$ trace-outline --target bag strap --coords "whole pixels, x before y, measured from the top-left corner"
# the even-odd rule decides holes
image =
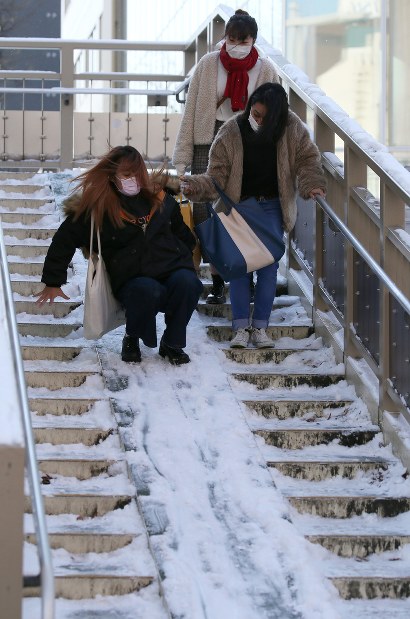
[[[210,203],[208,202],[206,203],[203,204],[203,205],[206,209],[208,213],[208,218],[198,224],[194,224],[194,230],[199,227],[206,222],[209,221],[209,218],[212,218],[216,216],[217,215],[214,209]]]
[[[213,178],[211,179],[217,192],[222,200],[224,204],[227,208],[227,214],[229,215],[231,211],[232,208],[236,206],[235,202],[228,197],[227,195]]]
[[[91,217],[91,221],[90,242],[90,249],[89,253],[90,257],[92,256],[93,252],[93,246],[94,224],[94,216],[92,212]],[[102,255],[101,250],[101,245],[99,229],[97,227],[96,230],[97,239],[98,247],[98,256],[100,260]]]

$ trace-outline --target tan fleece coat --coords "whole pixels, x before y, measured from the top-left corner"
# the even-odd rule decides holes
[[[284,134],[278,143],[277,151],[278,171],[278,185],[284,225],[284,231],[289,232],[295,225],[297,210],[296,203],[297,191],[305,199],[309,198],[310,190],[318,188],[326,189],[326,183],[323,172],[319,150],[309,137],[308,131],[303,123],[293,112],[289,112],[288,124]],[[216,136],[210,150],[208,168],[206,174],[186,176],[186,180],[189,184],[191,192],[188,197],[194,202],[203,202],[216,200],[214,206],[217,210],[223,210],[223,206],[211,180],[214,179],[230,198],[235,202],[240,202],[243,170],[243,145],[240,130],[235,117],[223,125]]]
[[[207,54],[201,58],[196,67],[190,82],[184,112],[177,137],[172,159],[174,166],[182,166],[187,167],[192,164],[194,145],[210,145],[213,141],[217,107],[218,100],[217,91],[219,51],[215,51]],[[278,76],[272,61],[268,58],[259,58],[260,69],[255,88],[266,82],[278,82]]]

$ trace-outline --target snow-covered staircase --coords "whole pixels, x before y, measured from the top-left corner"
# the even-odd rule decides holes
[[[34,296],[43,286],[40,281],[44,256],[60,219],[46,175],[2,173],[0,177],[0,209],[19,330],[35,440],[54,567],[58,617],[90,616],[106,618],[115,610],[115,616],[123,619],[132,617],[128,610],[146,608],[147,617],[150,613],[147,602],[138,600],[139,590],[152,586],[160,608],[159,585],[155,566],[149,551],[145,527],[137,507],[134,487],[130,480],[109,391],[106,387],[97,350],[76,334],[82,322],[78,317],[78,309],[82,302],[78,287],[73,284],[69,301],[58,299],[54,304],[36,305]],[[26,578],[24,616],[33,619],[39,616],[39,588],[35,578],[39,568],[30,497],[26,496],[24,564]]]
[[[96,348],[81,337],[82,299],[74,271],[69,272],[70,299],[38,307],[33,296],[43,287],[39,282],[45,253],[59,221],[52,192],[44,184],[46,175],[14,175],[0,174],[0,205],[26,374],[56,578],[58,619],[85,617],[128,619],[169,616],[161,599],[162,587],[138,504],[144,516],[161,555],[161,536],[169,525],[159,502],[148,496],[155,471],[141,468],[130,475],[125,450],[135,451],[137,463],[144,462],[144,450],[136,451],[130,429],[136,411],[121,408],[121,399],[113,399],[113,393],[124,388],[126,372],[110,365],[112,353]],[[312,566],[319,566],[338,592],[334,601],[341,618],[409,617],[410,606],[410,482],[403,467],[384,443],[378,426],[373,425],[365,405],[345,379],[343,364],[336,364],[332,351],[313,333],[312,326],[298,298],[287,296],[283,286],[273,308],[269,333],[277,342],[272,350],[230,350],[230,305],[210,306],[201,301],[198,309],[214,347],[222,349],[230,386],[251,434],[276,487],[287,497],[292,525],[312,543]],[[138,370],[155,403],[155,370],[167,377],[168,396],[174,395],[184,409],[185,421],[196,407],[189,399],[191,375],[180,378],[184,369],[150,364]],[[25,524],[25,575],[38,573],[35,535],[28,497]],[[25,590],[25,619],[37,619],[39,607],[37,586]],[[202,267],[206,295],[210,285],[208,268]],[[183,590],[178,574],[169,580]]]
[[[410,486],[406,470],[383,443],[383,436],[378,425],[373,424],[364,402],[357,398],[354,388],[345,382],[344,365],[335,363],[331,350],[325,349],[320,338],[315,338],[309,325],[283,324],[285,314],[282,310],[296,299],[283,295],[276,298],[268,333],[276,342],[275,349],[229,349],[230,328],[222,318],[231,316],[229,304],[215,307],[202,304],[198,310],[209,316],[208,335],[219,343],[228,360],[232,387],[242,404],[245,417],[262,451],[267,466],[271,468],[274,484],[290,502],[292,523],[315,545],[313,552],[322,564],[324,573],[334,585],[340,597],[338,609],[342,617],[405,617],[410,611]]]

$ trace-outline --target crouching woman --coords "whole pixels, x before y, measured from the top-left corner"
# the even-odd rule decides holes
[[[122,345],[122,360],[128,362],[141,362],[140,339],[148,347],[155,348],[157,344],[156,319],[158,312],[164,312],[166,327],[160,342],[159,354],[175,366],[191,361],[185,350],[187,326],[203,288],[194,268],[192,253],[197,241],[183,221],[179,206],[172,196],[163,191],[159,175],[149,175],[141,154],[132,146],[118,146],[109,151],[96,165],[78,177],[80,190],[66,202],[67,217],[55,233],[45,260],[42,277],[45,287],[39,295],[38,303],[53,302],[56,297],[68,298],[61,289],[67,278],[67,268],[77,248],[89,248],[92,214],[96,226],[100,231],[102,254],[109,276],[113,293],[126,309],[126,331]],[[97,240],[94,234],[94,250],[97,251]]]

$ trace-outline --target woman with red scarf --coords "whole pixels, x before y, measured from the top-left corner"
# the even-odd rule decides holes
[[[267,82],[278,82],[278,77],[272,61],[266,57],[261,57],[254,45],[257,37],[258,27],[255,19],[239,8],[227,23],[225,30],[225,40],[220,50],[206,54],[198,63],[191,78],[184,111],[173,155],[173,162],[179,176],[183,175],[190,166],[192,175],[206,172],[210,146],[219,128],[237,112],[243,112],[248,102],[248,96],[260,85]],[[224,282],[211,265],[212,287],[207,299],[208,303],[219,304],[225,302]],[[207,212],[203,204],[193,204],[194,223],[197,224],[207,218]]]

